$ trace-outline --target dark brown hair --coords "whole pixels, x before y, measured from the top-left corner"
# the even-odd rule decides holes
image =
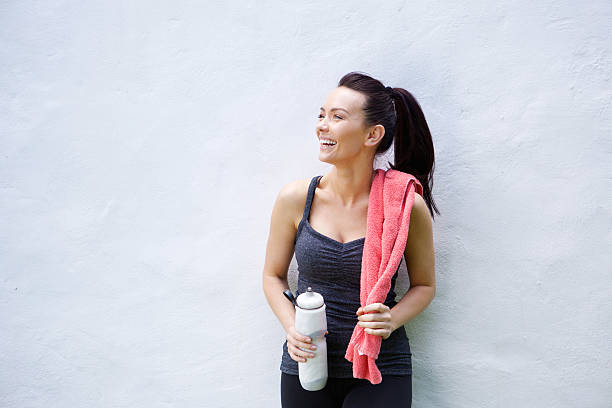
[[[352,89],[365,95],[365,102],[362,108],[365,114],[364,125],[368,127],[380,124],[385,128],[385,135],[377,147],[376,154],[383,154],[394,143],[394,164],[388,163],[390,168],[411,174],[417,178],[423,187],[423,197],[433,218],[435,213],[440,214],[432,197],[434,161],[434,149],[431,134],[424,115],[418,102],[410,92],[402,88],[393,88],[393,94],[379,81],[361,72],[350,72],[341,78],[338,85]]]

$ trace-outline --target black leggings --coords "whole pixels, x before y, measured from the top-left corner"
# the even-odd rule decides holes
[[[371,384],[368,380],[352,378],[328,378],[326,386],[318,391],[308,391],[302,388],[298,376],[281,372],[281,402],[282,408],[299,408],[306,407],[329,408],[342,408],[383,407],[387,408],[398,407],[411,407],[412,397],[412,375],[401,376],[397,375],[383,375],[381,384]]]

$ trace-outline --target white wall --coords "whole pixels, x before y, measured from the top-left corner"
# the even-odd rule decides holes
[[[611,3],[602,1],[413,2],[171,2],[22,1],[3,1],[0,14],[0,407],[279,407],[279,365],[285,333],[266,302],[260,285],[271,209],[277,193],[286,182],[325,173],[329,169],[319,161],[314,128],[318,108],[343,74],[355,70],[366,71],[390,86],[408,88],[421,103],[433,133],[437,159],[434,194],[442,215],[434,222],[438,295],[428,309],[405,326],[414,352],[414,407],[609,407],[612,396],[611,230],[612,226]],[[405,269],[400,279],[400,290],[408,285]]]

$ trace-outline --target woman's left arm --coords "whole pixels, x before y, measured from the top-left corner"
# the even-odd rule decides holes
[[[411,212],[409,230],[405,252],[406,264],[410,280],[410,288],[396,305],[390,309],[382,303],[371,304],[357,311],[361,326],[369,328],[365,332],[380,336],[384,339],[388,338],[393,331],[405,324],[424,310],[431,302],[435,295],[435,262],[431,216],[425,201],[421,195],[415,193],[415,198]]]

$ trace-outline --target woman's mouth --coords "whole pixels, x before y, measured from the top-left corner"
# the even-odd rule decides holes
[[[329,139],[321,139],[319,140],[320,144],[320,151],[328,151],[332,150],[337,143],[336,141]]]

